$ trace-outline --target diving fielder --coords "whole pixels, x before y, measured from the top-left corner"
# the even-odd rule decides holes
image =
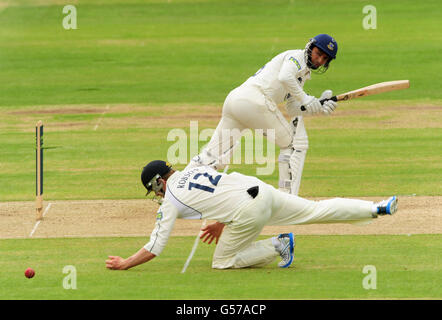
[[[263,129],[265,134],[268,129],[275,129],[275,143],[280,147],[279,164],[279,189],[296,195],[298,194],[305,158],[308,147],[308,138],[303,121],[303,116],[323,113],[331,114],[337,106],[336,102],[329,100],[321,104],[320,100],[334,96],[331,90],[325,90],[319,98],[306,94],[303,89],[305,82],[310,79],[312,70],[322,73],[327,70],[332,60],[336,58],[338,47],[337,42],[330,36],[326,34],[319,34],[309,41],[304,50],[288,50],[277,55],[240,86],[230,92],[224,102],[221,119],[210,141],[200,154],[191,160],[196,165],[209,165],[218,170],[229,162],[236,142],[240,139],[244,129]],[[286,102],[286,109],[292,120],[288,122],[276,105]]]
[[[188,167],[181,171],[175,171],[167,162],[155,160],[145,166],[141,175],[141,180],[148,193],[153,192],[164,200],[157,213],[156,223],[149,242],[135,254],[126,259],[116,256],[110,256],[106,262],[106,268],[124,270],[146,262],[161,254],[167,242],[177,218],[188,219],[206,219],[218,221],[205,228],[207,238],[216,238],[219,242],[213,255],[212,268],[218,269],[256,267],[267,265],[280,255],[281,261],[278,265],[282,268],[289,267],[294,257],[295,238],[291,232],[263,240],[255,241],[265,225],[286,225],[324,223],[345,223],[368,222],[379,215],[392,214],[397,210],[397,197],[392,197],[379,203],[361,200],[338,198],[320,201],[311,201],[280,191],[256,178],[234,172],[229,174],[221,173],[208,166]]]

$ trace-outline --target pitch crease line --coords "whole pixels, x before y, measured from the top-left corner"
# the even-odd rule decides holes
[[[40,219],[39,221],[37,221],[34,227],[29,236],[30,237],[32,237],[35,232],[37,229],[41,221]],[[42,215],[43,218],[49,210],[52,204],[53,203],[49,203],[45,210],[44,211]]]
[[[93,129],[93,131],[96,131],[98,128],[99,124],[100,124],[102,119],[104,115],[109,109],[109,105],[107,105],[106,108],[106,110],[102,112],[102,113],[96,124]]]

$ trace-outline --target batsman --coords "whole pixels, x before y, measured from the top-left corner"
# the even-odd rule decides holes
[[[279,167],[279,190],[296,195],[298,194],[305,159],[308,148],[308,137],[302,118],[307,115],[324,114],[329,115],[337,108],[337,101],[327,100],[321,104],[320,100],[332,98],[333,94],[331,90],[325,90],[319,98],[307,94],[303,89],[305,82],[310,79],[312,71],[323,73],[328,69],[332,60],[336,59],[338,48],[337,42],[328,34],[320,34],[309,40],[304,50],[288,50],[277,55],[240,86],[230,92],[224,102],[221,119],[210,141],[200,154],[194,157],[191,162],[196,166],[201,165],[207,165],[219,170],[225,167],[229,162],[236,143],[241,138],[242,132],[246,129],[263,129],[264,135],[271,129],[275,132],[275,144],[279,146],[280,152],[278,159]],[[283,102],[292,121],[287,121],[277,106]]]

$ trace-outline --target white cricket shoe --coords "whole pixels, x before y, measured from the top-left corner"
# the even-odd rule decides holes
[[[294,255],[294,248],[295,244],[294,235],[293,233],[284,233],[286,234],[281,234],[277,237],[280,242],[281,246],[279,251],[282,260],[278,264],[278,266],[282,268],[286,268],[290,266],[293,261]]]

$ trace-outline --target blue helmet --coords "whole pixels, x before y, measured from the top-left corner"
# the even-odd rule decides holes
[[[305,54],[307,65],[310,69],[316,70],[320,73],[324,72],[329,68],[329,64],[332,60],[336,59],[338,49],[338,45],[334,38],[327,34],[320,34],[309,40],[307,44],[305,49]],[[329,58],[327,62],[324,66],[319,67],[315,67],[311,61],[311,52],[313,47],[317,47],[325,53]]]
[[[336,59],[336,55],[338,50],[338,45],[334,38],[327,34],[319,34],[313,38],[313,44],[317,47],[319,48],[329,56],[331,60]]]

